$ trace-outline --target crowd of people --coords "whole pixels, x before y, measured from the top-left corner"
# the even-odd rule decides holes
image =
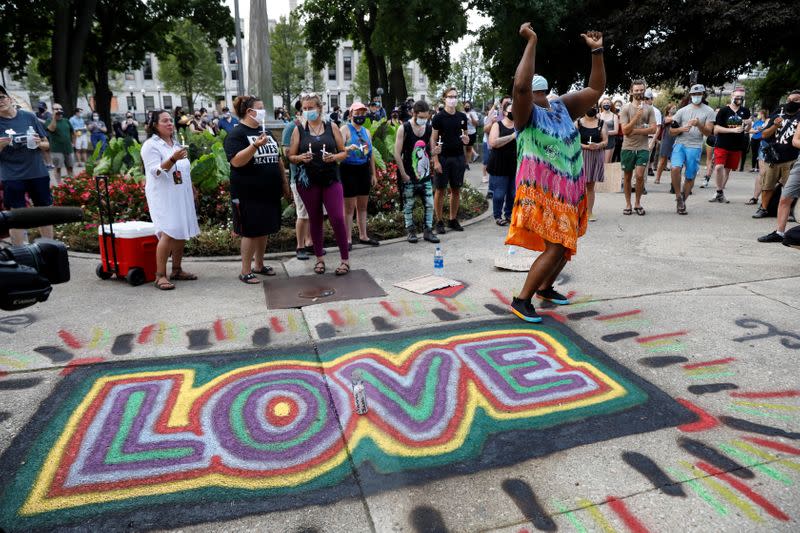
[[[231,168],[230,181],[233,229],[241,238],[241,267],[237,279],[249,285],[261,284],[258,275],[276,275],[263,261],[269,237],[281,226],[281,197],[296,204],[297,260],[315,258],[314,273],[325,274],[324,220],[331,226],[340,255],[335,275],[348,275],[355,231],[358,244],[380,245],[369,233],[366,208],[377,177],[373,141],[365,121],[385,119],[398,128],[393,148],[408,243],[417,243],[420,227],[423,240],[436,244],[447,231],[465,231],[458,219],[460,194],[468,166],[481,157],[496,225],[508,227],[505,243],[540,252],[510,309],[528,323],[541,321],[531,301],[534,296],[560,305],[570,301],[554,289],[553,283],[577,249],[577,242],[595,218],[595,184],[604,181],[606,165],[619,160],[625,204],[621,215],[646,216],[643,199],[649,174],[658,185],[667,170],[678,215],[688,215],[687,203],[706,154],[706,172],[700,188],[715,187],[710,203],[728,204],[725,190],[732,170],[742,170],[748,150],[754,179],[753,196],[745,203],[755,206],[754,219],[777,213],[776,230],[757,239],[761,242],[782,242],[800,190],[800,91],[790,92],[778,110],[753,113],[745,105],[745,90],[736,86],[728,104],[715,110],[708,105],[706,87],[694,83],[682,101],[657,109],[652,90],[640,79],[631,82],[628,102],[606,96],[602,34],[591,31],[582,36],[593,60],[587,88],[558,96],[534,67],[538,37],[529,23],[519,28],[526,45],[514,79],[513,92],[492,103],[483,117],[450,86],[442,93],[439,107],[410,99],[386,112],[380,97],[325,112],[319,94],[305,93],[295,103],[293,114],[279,107],[273,117],[285,123],[280,141],[266,126],[266,106],[256,95],[237,96],[231,107],[215,111],[159,110],[149,113],[142,152],[148,207],[158,236],[156,288],[174,290],[174,281],[198,279],[181,268],[185,242],[199,233],[188,153],[180,129],[216,135],[225,130],[224,149]],[[38,150],[21,150],[22,136],[0,137],[0,156],[6,208],[23,207],[28,196],[34,205],[51,205],[48,166],[72,172],[72,166],[84,164],[93,146],[105,146],[110,131],[95,112],[88,120],[79,108],[68,120],[61,105],[55,103],[51,114],[43,101],[35,115],[14,108],[5,90],[0,87],[0,122],[8,131],[26,132]],[[138,137],[138,124],[131,113],[111,125],[115,135]],[[424,214],[419,224],[412,219],[418,198]],[[481,154],[475,147],[480,124],[484,132]],[[43,235],[52,235],[52,228],[43,228]],[[443,210],[449,193],[448,215]]]

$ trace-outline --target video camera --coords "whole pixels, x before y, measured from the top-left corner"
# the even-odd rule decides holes
[[[50,239],[40,238],[33,244],[0,248],[0,309],[10,311],[19,309],[47,300],[52,290],[51,284],[66,283],[70,278],[67,249],[62,242]],[[24,229],[70,222],[79,222],[84,218],[81,208],[69,207],[33,207],[0,212],[0,238],[6,237],[10,229]]]

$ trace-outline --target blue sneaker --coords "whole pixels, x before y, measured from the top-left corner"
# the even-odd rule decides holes
[[[570,302],[567,297],[554,290],[552,286],[544,290],[540,290],[535,293],[537,297],[543,300],[549,301],[555,304],[562,305],[568,305]]]
[[[512,312],[518,317],[524,321],[531,323],[537,323],[542,322],[542,318],[537,314],[530,300],[524,300],[514,297],[510,307]]]

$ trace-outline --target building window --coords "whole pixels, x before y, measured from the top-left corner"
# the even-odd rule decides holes
[[[163,105],[164,109],[172,109],[172,96],[170,95],[166,95],[164,96],[163,97]]]
[[[144,80],[153,80],[152,58],[151,54],[148,54],[145,59],[142,67],[143,75]]]
[[[424,74],[422,70],[420,70],[419,73],[419,82],[420,84],[424,84],[426,83],[426,79]]]
[[[136,108],[136,102],[135,97],[131,96],[126,96],[127,102],[127,108],[130,110],[135,110]]]
[[[181,106],[184,108],[188,108],[188,101],[185,96],[181,96],[180,98]]]
[[[347,56],[343,58],[343,79],[346,81],[352,81],[352,57]]]
[[[348,93],[345,100],[346,102],[346,106],[349,108],[352,104],[354,99],[354,95],[350,93]]]
[[[218,47],[215,51],[215,56],[217,64],[222,64],[223,60],[222,51],[220,47]]]
[[[234,64],[238,64],[238,61],[235,49],[233,49],[228,52],[229,63],[233,65]]]
[[[232,67],[230,72],[231,76],[231,80],[236,81],[238,80],[238,69],[234,67]]]
[[[337,106],[339,105],[339,96],[337,95],[331,95],[330,98],[330,108],[332,109]]]
[[[126,71],[125,74],[125,80],[128,81],[134,81],[135,79],[135,73],[130,71]]]
[[[144,96],[144,101],[145,111],[155,110],[155,98],[152,96]]]
[[[335,64],[331,67],[330,65],[328,68],[328,80],[333,81],[337,80],[336,79],[336,68]]]

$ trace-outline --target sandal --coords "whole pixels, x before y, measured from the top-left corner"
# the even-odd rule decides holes
[[[184,271],[180,268],[173,270],[168,280],[178,280],[183,281],[194,280],[198,280],[197,276],[191,273]]]
[[[259,269],[255,269],[251,272],[258,274],[269,276],[275,276],[276,272],[274,271],[273,267],[264,265],[266,266],[263,266]]]
[[[633,211],[631,208],[627,208],[623,209],[623,215],[632,215]]]
[[[239,280],[246,284],[258,284],[262,282],[258,279],[253,272],[251,272],[247,274],[241,274],[238,276]]]
[[[643,207],[635,207],[634,210],[636,213],[636,214],[640,216],[644,216],[646,213]]]
[[[499,226],[505,226],[509,223],[508,222],[506,219],[502,218],[498,218],[497,220],[496,218],[496,224]]]
[[[358,242],[361,244],[365,244],[373,246],[379,246],[381,242],[373,238],[369,238],[369,237],[366,239],[358,238]]]
[[[324,274],[326,270],[325,264],[324,261],[319,261],[318,260],[314,267],[314,272],[318,274]]]
[[[165,274],[161,273],[156,273],[156,279],[154,285],[157,289],[162,290],[171,290],[175,289],[175,285],[171,283]]]
[[[348,263],[342,262],[339,267],[335,270],[335,275],[340,276],[348,274],[350,270],[350,267]]]

